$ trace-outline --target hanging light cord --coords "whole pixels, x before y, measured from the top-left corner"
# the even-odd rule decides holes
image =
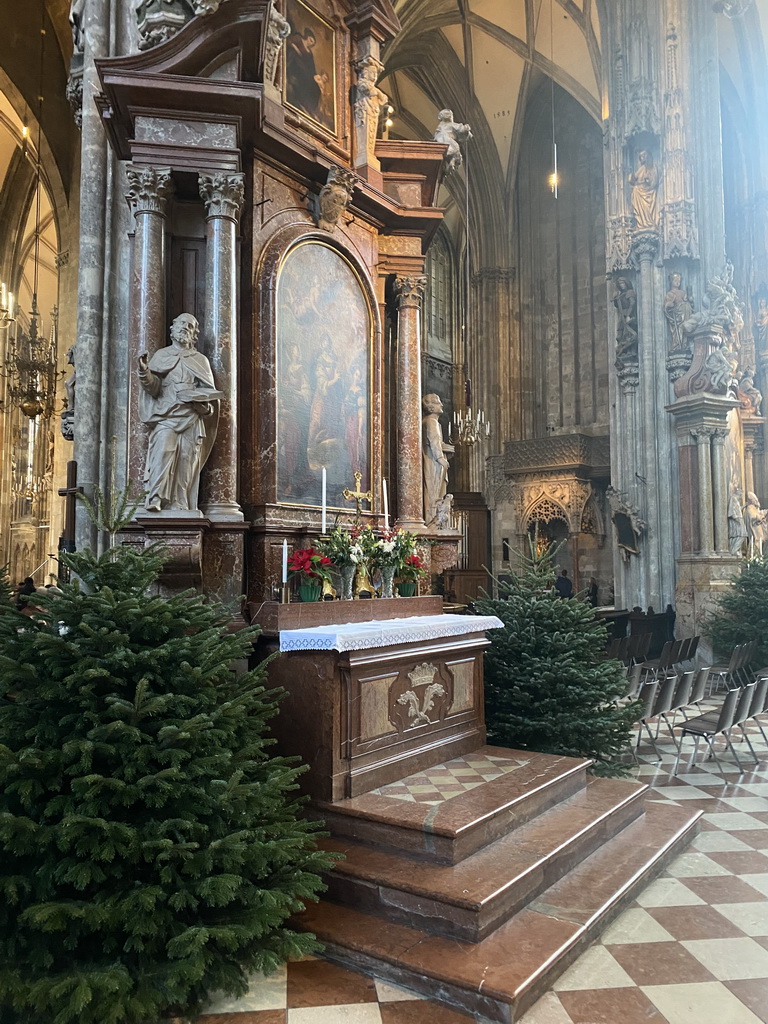
[[[44,100],[43,93],[44,62],[45,50],[45,9],[44,0],[40,0],[40,46],[38,103],[37,122],[36,184],[35,240],[34,247],[34,267],[32,309],[32,317],[38,313],[37,303],[38,299],[41,220],[41,183],[42,179],[41,152],[43,105]]]
[[[551,71],[550,75],[551,91],[551,115],[552,137],[553,167],[552,182],[551,187],[555,200],[558,196],[558,173],[557,150],[555,127],[554,59],[554,34],[553,30],[554,12],[554,4],[555,0],[550,0],[550,55]]]

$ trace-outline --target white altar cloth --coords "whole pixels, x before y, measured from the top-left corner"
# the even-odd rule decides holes
[[[378,647],[481,632],[504,626],[497,616],[485,616],[443,614],[427,616],[417,616],[384,620],[371,620],[363,622],[327,625],[303,629],[280,630],[280,651],[327,650],[345,651],[370,649]]]

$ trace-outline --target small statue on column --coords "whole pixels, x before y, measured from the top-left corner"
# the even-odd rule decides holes
[[[76,388],[75,345],[71,345],[67,352],[67,363],[73,367],[73,371],[71,375],[64,383],[66,397],[64,410],[61,414],[61,431],[64,438],[70,441],[74,440],[75,393]]]
[[[762,509],[755,493],[750,491],[747,495],[747,504],[744,510],[749,545],[748,552],[748,558],[762,557],[764,544],[768,530],[766,522],[768,515],[768,509]]]
[[[744,519],[742,503],[743,495],[741,489],[734,489],[731,495],[728,507],[728,540],[730,553],[737,556],[742,556],[744,544],[748,537],[746,524]]]
[[[628,176],[629,183],[632,187],[631,196],[631,204],[635,219],[635,223],[637,231],[657,231],[659,224],[659,205],[658,198],[659,174],[647,150],[641,150],[638,154],[638,165],[635,171]]]
[[[383,68],[382,63],[370,54],[355,64],[358,77],[355,87],[354,100],[355,123],[357,128],[357,158],[365,157],[365,162],[372,164],[375,159],[375,145],[382,108],[388,103],[388,96],[376,85],[376,81]]]
[[[449,462],[446,454],[454,451],[453,446],[445,443],[439,418],[443,411],[443,405],[439,396],[435,393],[424,396],[422,403],[425,411],[422,421],[422,438],[424,505],[424,518],[427,526],[435,524],[438,520],[447,491]]]
[[[669,282],[670,287],[664,298],[663,311],[669,327],[670,335],[670,352],[677,352],[690,347],[689,339],[682,326],[689,320],[693,313],[692,299],[689,292],[682,287],[682,276],[676,272],[670,275]]]
[[[155,352],[149,360],[146,353],[139,357],[138,374],[141,390],[139,397],[139,416],[150,430],[144,481],[146,493],[145,506],[149,512],[197,510],[200,475],[215,440],[218,422],[219,401],[224,395],[216,390],[209,360],[195,348],[200,328],[197,320],[192,314],[182,313],[173,322],[170,333],[172,344]]]
[[[638,330],[636,293],[630,281],[622,276],[616,280],[616,291],[613,297],[613,303],[617,312],[616,359],[616,364],[619,369],[630,363],[638,363]]]
[[[279,54],[284,42],[291,33],[290,24],[273,3],[270,8],[267,27],[264,79],[264,83],[275,88],[276,84]]]
[[[448,149],[445,158],[445,172],[447,173],[456,169],[462,165],[463,159],[459,143],[473,138],[470,126],[454,122],[452,109],[442,109],[438,115],[438,124],[434,136],[434,141],[447,145]]]

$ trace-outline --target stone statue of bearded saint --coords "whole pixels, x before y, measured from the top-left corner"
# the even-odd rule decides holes
[[[422,402],[425,415],[422,420],[422,437],[424,512],[425,523],[429,525],[437,521],[439,509],[447,491],[448,471],[449,466],[447,453],[454,450],[452,446],[445,444],[439,419],[443,409],[442,401],[437,394],[424,395]]]
[[[140,417],[150,430],[144,482],[146,493],[146,509],[151,512],[196,510],[201,469],[206,462],[216,436],[221,392],[217,391],[208,359],[195,348],[200,328],[194,315],[183,313],[174,320],[170,330],[171,345],[156,351],[149,360],[146,353],[140,356],[138,363]]]

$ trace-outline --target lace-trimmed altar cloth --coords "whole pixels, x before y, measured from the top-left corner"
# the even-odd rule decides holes
[[[333,650],[340,652],[370,649],[432,639],[478,633],[504,626],[497,616],[486,616],[441,614],[352,623],[336,624],[300,629],[284,630],[280,631],[280,651]]]

